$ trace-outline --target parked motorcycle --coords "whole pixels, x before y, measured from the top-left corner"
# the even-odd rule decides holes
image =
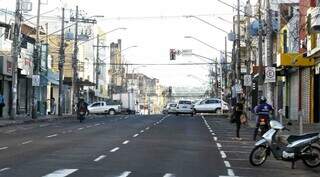
[[[305,165],[312,168],[318,167],[320,164],[320,148],[315,143],[319,143],[320,137],[320,133],[314,133],[306,134],[298,136],[294,135],[291,135],[287,137],[277,135],[280,130],[289,130],[280,123],[278,121],[272,120],[270,124],[271,129],[264,134],[262,139],[256,142],[254,147],[250,154],[250,163],[254,166],[260,166],[266,161],[268,156],[271,154],[278,160],[289,161],[292,163],[291,168],[294,169],[295,167],[295,162],[298,160],[302,160]]]

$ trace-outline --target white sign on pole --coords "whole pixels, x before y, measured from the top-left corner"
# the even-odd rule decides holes
[[[235,90],[237,94],[241,94],[242,93],[242,89],[241,84],[236,84],[235,86]]]
[[[244,75],[244,86],[250,87],[251,85],[252,87],[252,79],[251,75]]]
[[[32,78],[32,86],[40,86],[40,75],[33,75]]]
[[[265,67],[265,83],[269,83],[276,82],[276,68],[274,67]]]
[[[185,49],[183,50],[182,51],[182,56],[192,56],[192,49]]]

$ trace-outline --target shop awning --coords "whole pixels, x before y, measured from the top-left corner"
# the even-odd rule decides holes
[[[91,82],[88,80],[79,80],[79,85],[82,86],[95,86],[96,84],[92,82]],[[72,78],[70,77],[65,77],[64,80],[64,84],[66,85],[70,85],[71,87],[72,83]]]
[[[314,66],[315,62],[313,58],[309,58],[303,57],[303,55],[299,53],[280,53],[282,54],[278,54],[277,59],[277,65],[278,67],[283,66],[300,67],[305,67]]]

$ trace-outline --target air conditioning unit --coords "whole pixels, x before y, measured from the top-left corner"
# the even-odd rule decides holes
[[[313,32],[320,32],[320,7],[316,7],[312,9],[310,13],[311,17],[310,22],[310,28],[312,29],[309,29]]]

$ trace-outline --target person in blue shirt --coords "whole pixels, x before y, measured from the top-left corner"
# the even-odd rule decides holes
[[[3,107],[5,107],[5,102],[4,97],[1,93],[0,96],[0,117],[2,117],[3,111]]]
[[[258,133],[259,127],[259,117],[262,115],[266,117],[267,117],[269,123],[270,119],[270,114],[273,113],[273,109],[274,110],[272,106],[271,105],[267,103],[267,101],[266,97],[262,96],[261,96],[259,100],[259,103],[254,109],[255,114],[257,114],[256,119],[256,127],[254,131],[254,135],[253,139],[256,140],[256,137]]]

